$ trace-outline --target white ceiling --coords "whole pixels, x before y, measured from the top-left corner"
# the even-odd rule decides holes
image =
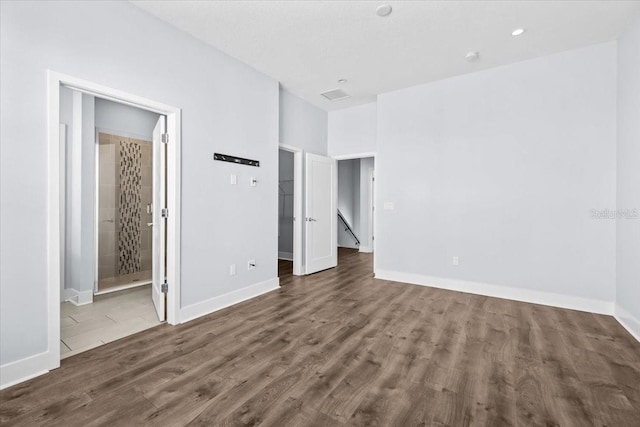
[[[236,58],[279,81],[286,89],[321,108],[330,111],[373,101],[378,94],[432,81],[592,44],[614,40],[640,12],[640,1],[286,1],[132,1],[139,7]],[[319,93],[338,87],[351,94],[353,98],[331,102],[322,97]],[[384,2],[393,6],[393,12],[387,17],[377,17],[375,8]],[[465,61],[465,54],[470,51],[480,51],[480,59],[472,63]],[[511,31],[519,27],[527,28],[526,33],[519,37],[511,37]],[[344,84],[337,83],[342,78],[349,80]]]

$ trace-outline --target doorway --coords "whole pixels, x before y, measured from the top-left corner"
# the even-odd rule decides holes
[[[49,71],[49,224],[48,255],[49,259],[48,370],[60,366],[61,353],[69,354],[120,338],[166,321],[171,324],[179,324],[179,255],[180,185],[179,181],[180,137],[180,110],[172,107],[92,83]],[[100,107],[108,104],[146,115],[148,119],[143,133],[117,128],[123,121],[97,120]],[[98,332],[99,339],[87,344],[88,332]],[[71,97],[70,109],[63,104]]]
[[[302,150],[292,147],[281,145],[279,151],[278,210],[278,277],[290,275],[304,275],[303,261],[304,255],[302,222],[303,202],[302,190],[303,180],[303,154]]]
[[[375,186],[375,157],[363,157],[338,160],[338,206],[337,210],[338,226],[338,246],[341,250],[368,253],[374,252],[374,208]]]
[[[153,112],[111,101],[62,86],[60,90],[60,126],[71,130],[60,141],[65,160],[64,213],[64,244],[62,248],[65,274],[61,279],[61,357],[66,357],[160,324],[166,320],[164,294],[161,299],[154,296],[153,271],[165,272],[164,234],[151,233],[155,222],[153,204],[165,207],[163,195],[166,191],[166,182],[160,177],[154,177],[154,172],[165,169],[164,157],[153,155],[164,148],[158,137],[154,138],[154,127],[164,126],[165,116]]]

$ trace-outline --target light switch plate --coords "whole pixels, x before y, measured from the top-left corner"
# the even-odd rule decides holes
[[[383,204],[384,210],[394,210],[394,203],[392,202],[384,202],[384,206]]]
[[[229,275],[232,276],[236,275],[236,266],[235,264],[231,264],[229,268]]]
[[[237,183],[237,175],[235,174],[231,174],[230,179],[230,184],[232,185],[236,185]]]

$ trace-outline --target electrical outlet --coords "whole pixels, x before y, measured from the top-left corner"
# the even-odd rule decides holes
[[[254,260],[249,260],[248,263],[248,267],[247,265],[248,270],[252,270],[256,268],[256,261]]]
[[[459,265],[459,257],[457,256],[453,256],[452,261],[452,265],[456,266]]]
[[[232,276],[236,275],[236,264],[231,264],[229,268],[229,275]]]

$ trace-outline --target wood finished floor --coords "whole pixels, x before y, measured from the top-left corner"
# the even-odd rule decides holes
[[[281,289],[177,327],[163,325],[63,360],[61,369],[1,392],[0,422],[4,425],[88,426],[93,425],[200,425],[343,426],[481,425],[640,426],[640,345],[611,317],[372,279],[371,255],[341,250],[339,267],[303,278],[283,276]]]

